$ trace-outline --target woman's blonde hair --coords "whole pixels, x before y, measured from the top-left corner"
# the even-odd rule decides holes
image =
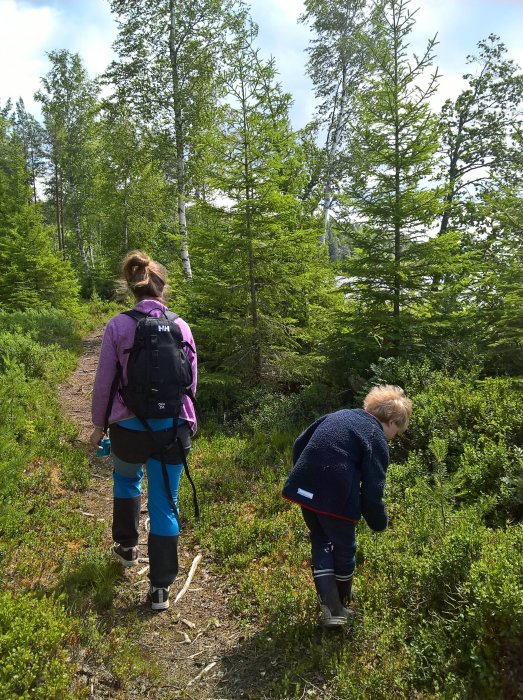
[[[401,434],[407,429],[410,417],[412,413],[412,402],[405,394],[403,389],[399,386],[387,385],[380,385],[375,387],[369,392],[364,400],[363,409],[370,413],[383,423],[387,423],[392,420],[398,427],[398,433]]]
[[[136,250],[127,254],[123,261],[122,265],[123,275],[129,288],[137,299],[145,297],[153,297],[163,301],[167,283],[167,273],[164,267],[150,258],[147,254],[142,251]]]

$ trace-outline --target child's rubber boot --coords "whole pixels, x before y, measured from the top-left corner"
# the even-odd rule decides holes
[[[347,609],[353,599],[352,586],[352,575],[351,578],[347,580],[336,580],[337,587],[340,600],[342,605]]]
[[[326,575],[314,579],[316,589],[320,606],[320,625],[326,628],[342,627],[346,625],[351,614],[341,603],[334,575]]]

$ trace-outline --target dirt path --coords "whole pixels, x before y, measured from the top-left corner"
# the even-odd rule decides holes
[[[139,546],[139,565],[125,572],[122,586],[117,590],[109,624],[124,622],[124,616],[137,616],[138,642],[144,653],[160,664],[161,672],[157,680],[145,679],[134,688],[123,691],[111,687],[111,679],[102,669],[90,669],[91,698],[148,698],[152,700],[164,698],[186,698],[190,700],[230,700],[267,698],[257,680],[265,676],[266,660],[257,658],[252,645],[255,630],[241,624],[230,612],[227,601],[233,592],[229,583],[218,575],[207,552],[200,552],[203,556],[189,589],[181,600],[162,613],[152,613],[145,599],[148,586],[146,532],[143,528]],[[63,409],[79,426],[81,443],[87,443],[91,429],[90,414],[90,398],[101,338],[100,330],[85,338],[83,354],[76,369],[65,384],[60,387],[59,394]],[[105,528],[107,549],[111,547],[112,478],[110,460],[100,459],[93,455],[91,459],[93,477],[90,490],[84,495],[83,506],[86,515],[106,524]],[[200,551],[187,527],[180,538],[180,572],[171,594],[173,600],[185,582],[193,560]],[[141,527],[145,526],[146,513],[144,508]]]

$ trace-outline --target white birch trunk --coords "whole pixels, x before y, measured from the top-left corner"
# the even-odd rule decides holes
[[[186,220],[186,214],[185,199],[182,193],[178,192],[178,218],[181,237],[181,255],[183,272],[187,279],[192,279],[192,272],[189,255],[188,244]]]
[[[81,231],[80,218],[78,210],[75,205],[74,212],[74,218],[76,237],[83,269],[85,274],[87,278],[90,278],[90,271],[87,257],[82,237]]]
[[[169,30],[169,48],[173,93],[173,99],[175,118],[175,133],[177,157],[177,205],[178,221],[181,238],[181,248],[182,268],[186,279],[192,279],[192,272],[189,254],[186,214],[184,164],[183,122],[179,91],[179,80],[176,47],[175,42],[176,21],[175,12],[175,0],[169,0],[170,17]]]

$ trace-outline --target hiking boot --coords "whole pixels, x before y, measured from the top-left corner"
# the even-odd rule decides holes
[[[138,549],[136,546],[132,547],[124,547],[119,544],[115,544],[113,548],[113,552],[114,556],[118,559],[123,566],[128,567],[135,566],[138,562]]]
[[[333,615],[327,605],[320,604],[320,626],[327,628],[341,627],[348,624],[349,619],[351,619],[354,612],[343,607],[340,615]]]
[[[170,587],[163,588],[161,587],[156,587],[151,585],[149,592],[149,598],[151,602],[151,607],[153,611],[159,611],[167,609],[169,606],[169,597]]]

